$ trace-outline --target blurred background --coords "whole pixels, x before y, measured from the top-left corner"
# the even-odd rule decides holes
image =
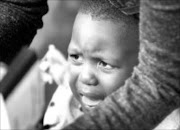
[[[67,47],[70,41],[73,23],[78,9],[79,8],[80,0],[48,0],[49,10],[49,11],[43,18],[44,25],[42,29],[38,30],[38,32],[33,41],[30,47],[34,49],[37,53],[40,59],[44,55],[47,50],[49,44],[54,44],[66,57],[67,55]]]

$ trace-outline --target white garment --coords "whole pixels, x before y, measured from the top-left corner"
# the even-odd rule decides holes
[[[73,99],[73,95],[69,87],[60,85],[62,86],[58,86],[50,102],[46,112],[45,115],[43,124],[44,126],[48,125],[52,127],[49,129],[54,130],[61,129],[65,126],[71,123],[77,118],[81,115],[83,114],[78,107],[78,105],[74,98]]]
[[[53,130],[61,129],[68,124],[72,122],[83,113],[79,110],[76,100],[73,97],[73,95],[70,89],[68,82],[67,63],[66,59],[65,59],[63,54],[53,45],[50,45],[48,51],[41,61],[40,68],[42,72],[42,77],[44,80],[44,82],[49,82],[50,84],[55,81],[58,86],[54,94],[53,95],[48,107],[44,116],[44,120],[43,125],[46,126],[50,126],[49,130],[50,129],[55,129]]]
[[[55,126],[50,129],[60,129],[64,127],[66,125],[72,122],[73,120],[73,118],[70,111],[70,102],[72,98],[72,94],[68,87],[62,86],[58,86],[58,87],[54,94],[52,98],[45,114],[44,121],[44,126],[46,125]]]
[[[8,115],[5,104],[4,99],[1,93],[0,94],[0,130],[10,130],[11,129]]]

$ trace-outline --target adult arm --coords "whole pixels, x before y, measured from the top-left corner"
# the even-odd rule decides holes
[[[38,28],[41,28],[43,24],[42,21],[42,16],[48,11],[47,0],[1,0],[0,3],[0,61],[2,61],[8,64],[9,64],[17,53],[21,48],[22,46],[29,45],[31,42],[36,33]]]
[[[126,81],[125,85],[108,97],[106,99],[98,108],[92,111],[88,114],[79,118],[72,124],[66,127],[65,129],[79,129],[77,130],[87,129],[100,130],[98,129],[138,130],[151,130],[158,124],[171,112],[176,108],[180,106],[180,0],[141,0],[140,11],[140,41],[139,64],[134,69],[132,76]]]

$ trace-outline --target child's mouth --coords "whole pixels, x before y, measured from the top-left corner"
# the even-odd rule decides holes
[[[100,99],[97,100],[96,98],[96,100],[92,98],[82,95],[81,96],[81,100],[83,104],[89,107],[94,107],[98,105],[102,100]]]

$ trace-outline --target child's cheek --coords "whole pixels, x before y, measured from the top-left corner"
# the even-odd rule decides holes
[[[77,90],[76,84],[77,86],[78,78],[80,73],[80,69],[81,70],[79,66],[70,65],[69,68],[69,84],[73,93],[76,93],[76,88]]]
[[[70,63],[68,69],[69,67],[69,75],[71,79],[75,82],[78,78],[79,74],[80,75],[82,67],[80,66],[75,65],[71,64]]]

